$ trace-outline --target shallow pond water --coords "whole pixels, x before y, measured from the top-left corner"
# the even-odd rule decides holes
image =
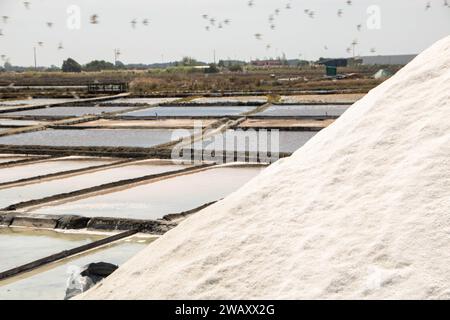
[[[146,148],[173,141],[190,134],[188,130],[178,131],[167,129],[85,129],[55,130],[49,129],[47,130],[25,133],[10,136],[0,137],[0,144],[9,145],[29,145],[83,147],[94,147],[98,146],[113,147],[139,147]]]
[[[104,113],[117,112],[125,110],[130,109],[130,107],[105,107],[83,106],[69,106],[67,107],[52,107],[39,109],[27,110],[5,113],[2,115],[11,116],[30,116],[53,117],[51,116],[60,117],[79,117],[85,115],[98,115]]]
[[[10,300],[14,299],[27,300],[60,300],[64,299],[67,283],[71,272],[80,268],[90,263],[99,262],[106,262],[118,265],[120,266],[133,256],[146,247],[155,238],[149,238],[141,239],[135,238],[122,240],[77,256],[54,263],[19,277],[9,280],[0,282],[0,300]]]
[[[172,97],[170,98],[123,98],[117,99],[101,102],[102,105],[106,104],[117,105],[122,105],[120,104],[126,105],[130,104],[133,105],[149,105],[165,103],[174,101],[179,99],[181,98]]]
[[[30,99],[12,100],[8,100],[0,101],[0,107],[3,106],[11,106],[32,105],[39,105],[44,104],[59,103],[72,101],[76,101],[76,99],[67,99],[61,98],[63,99],[55,98],[36,98],[34,99]]]
[[[66,234],[53,231],[33,230],[28,230],[20,228],[14,228],[0,227],[0,272],[5,271],[61,251],[69,249],[89,243],[93,241],[98,240],[103,237],[91,235]]]
[[[0,157],[0,164],[16,161],[24,160],[27,158],[23,157]]]
[[[94,159],[96,158],[79,160],[68,158],[64,159],[60,159],[48,160],[48,161],[23,165],[6,168],[0,168],[0,183],[2,183],[35,177],[45,175],[61,172],[108,164],[113,162],[113,160],[101,159]]]
[[[267,97],[265,96],[232,96],[228,97],[205,97],[197,98],[190,101],[192,102],[201,104],[202,103],[252,103],[263,104],[267,102]]]
[[[33,213],[46,214],[75,214],[92,217],[100,216],[107,217],[120,217],[144,219],[158,219],[169,213],[180,213],[220,199],[235,191],[261,171],[263,167],[247,167],[229,168],[224,167],[211,169],[191,174],[176,177],[144,185],[140,185],[112,193],[95,196],[72,202],[68,202],[57,206],[39,208]]]
[[[264,111],[256,114],[253,116],[271,116],[275,117],[290,116],[339,116],[343,114],[349,107],[349,105],[275,105],[268,108]]]
[[[131,112],[123,114],[124,116],[141,117],[173,116],[185,117],[206,116],[228,116],[239,115],[250,111],[254,109],[254,107],[240,106],[190,106],[188,107],[155,107]]]
[[[0,119],[0,125],[3,126],[30,126],[37,125],[45,123],[46,122],[40,121],[28,120],[24,120],[6,119]]]
[[[275,153],[281,152],[286,153],[292,153],[302,146],[318,132],[310,131],[295,131],[263,130],[253,130],[228,130],[224,133],[221,133],[208,138],[204,138],[203,143],[198,142],[194,145],[194,149],[199,150],[201,149],[210,151],[214,150],[219,152],[222,151],[249,152],[262,152],[269,151]]]
[[[186,166],[176,165],[137,164],[136,164],[107,169],[104,169],[91,173],[82,174],[74,176],[46,181],[40,183],[30,184],[0,190],[0,209],[15,203],[37,199],[74,191],[117,181],[166,172],[183,169]]]

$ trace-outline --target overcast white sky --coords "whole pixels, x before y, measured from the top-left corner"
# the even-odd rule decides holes
[[[370,55],[371,48],[376,48],[376,54],[401,54],[418,53],[437,40],[450,34],[450,7],[444,6],[444,0],[353,0],[350,6],[343,0],[253,0],[254,6],[248,7],[249,0],[28,0],[31,7],[27,10],[22,0],[0,0],[0,16],[10,16],[6,24],[0,19],[0,28],[3,34],[0,38],[0,55],[6,55],[14,65],[33,65],[33,47],[43,41],[43,46],[37,48],[39,65],[61,65],[63,59],[71,56],[82,64],[94,59],[113,60],[115,47],[122,51],[121,60],[126,63],[148,63],[177,60],[184,56],[191,56],[204,61],[212,61],[215,48],[217,59],[249,59],[281,56],[284,52],[288,58],[315,59],[322,56],[334,57],[349,56],[346,50],[354,39],[358,40],[355,54]],[[76,22],[76,14],[67,14],[69,5],[79,6],[81,15],[81,28],[69,29],[66,22]],[[201,17],[204,13],[220,22],[228,18],[232,22],[221,29],[210,25],[210,32],[204,28],[211,23]],[[91,14],[98,14],[98,24],[89,24]],[[271,30],[269,20],[270,14],[274,15],[275,30]],[[305,14],[304,9],[314,10],[314,19]],[[131,25],[133,18],[139,22],[134,30]],[[149,25],[145,26],[140,22],[145,18],[149,19]],[[64,47],[63,51],[57,49],[60,41]],[[45,22],[53,22],[54,26],[50,29]],[[256,33],[261,33],[261,41],[255,38]],[[339,18],[337,13],[340,8],[344,14]],[[361,31],[356,30],[358,23],[362,25]],[[276,8],[280,9],[279,15],[274,14]],[[425,9],[429,1],[432,8]],[[291,9],[285,9],[289,2]]]

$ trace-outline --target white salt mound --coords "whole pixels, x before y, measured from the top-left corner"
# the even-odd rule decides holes
[[[234,298],[238,299],[395,298],[450,298],[450,36],[433,45],[393,77],[375,89],[354,105],[332,125],[318,134],[292,156],[276,163],[229,197],[191,217],[127,262],[99,286],[85,294],[84,299],[171,299]]]

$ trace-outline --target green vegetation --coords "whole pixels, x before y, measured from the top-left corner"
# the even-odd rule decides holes
[[[82,71],[82,68],[80,64],[73,59],[71,58],[66,59],[68,60],[63,61],[62,70],[64,72],[73,72],[78,73]]]
[[[83,66],[83,71],[89,71],[87,72],[95,71],[112,70],[116,68],[117,67],[113,64],[109,62],[102,60],[95,60],[93,61],[92,61]]]
[[[218,68],[216,64],[210,64],[208,68],[204,70],[206,74],[207,73],[219,73],[220,71],[220,69]]]

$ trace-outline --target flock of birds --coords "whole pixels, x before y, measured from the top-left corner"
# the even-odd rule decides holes
[[[211,31],[214,29],[223,29],[231,24],[231,19],[229,18],[219,19],[209,14],[203,14],[202,19],[206,22],[205,31]],[[276,30],[276,19],[279,17],[282,10],[278,7],[271,12],[268,17],[268,25],[270,30]],[[133,18],[130,22],[132,28],[135,29],[141,24],[145,27],[150,24],[149,18]],[[99,16],[98,14],[93,14],[88,18],[91,24],[95,25],[100,23]],[[355,48],[359,43],[356,38],[346,49],[347,53],[355,52]],[[312,19],[316,18],[316,11],[306,8],[303,13],[308,17]],[[10,17],[4,14],[1,19],[3,25],[7,25],[9,23]],[[264,41],[264,35],[258,32],[254,34],[254,38],[259,41]],[[24,8],[27,10],[31,9],[31,1],[23,1]],[[341,8],[337,10],[337,17],[340,18],[344,17],[344,9]],[[284,10],[292,10],[292,5],[291,0],[284,5]],[[253,8],[256,5],[255,0],[248,0],[247,4],[249,8]],[[431,1],[425,2],[425,10],[427,11],[432,8]],[[0,59],[5,62],[9,62],[9,58],[5,54],[1,54]],[[50,21],[44,22],[48,28],[53,28],[54,22]],[[443,6],[450,8],[450,0],[443,0]],[[57,49],[60,50],[65,49],[62,41],[58,43]],[[362,24],[360,23],[355,26],[358,32],[362,31]],[[353,0],[346,0],[346,6],[353,6]],[[37,46],[42,47],[44,46],[44,42],[38,40]],[[264,46],[268,51],[272,46],[269,42]],[[4,37],[3,26],[0,30],[0,37]],[[376,52],[376,48],[372,47],[370,50],[371,54]],[[328,46],[324,44],[324,50],[328,50]]]
[[[272,30],[276,30],[276,25],[275,23],[276,19],[280,14],[281,10],[280,8],[276,8],[268,17],[269,28]],[[313,10],[306,8],[303,13],[309,18],[314,19],[317,13]],[[358,44],[358,40],[355,39],[352,43],[351,46],[346,49],[347,53],[352,53],[352,47],[354,52],[354,47]],[[254,36],[257,40],[263,40],[263,35],[260,33],[255,33]],[[339,8],[336,15],[340,18],[343,16],[344,10]],[[292,3],[288,2],[283,9],[288,10],[292,9]],[[255,4],[255,0],[251,0],[247,3],[249,7],[253,7]],[[362,31],[362,24],[357,24],[356,27],[357,31]],[[353,4],[352,0],[347,0],[346,3],[349,7]],[[266,44],[266,49],[269,50],[272,46],[270,43]],[[376,48],[371,48],[372,53],[376,52]],[[324,44],[324,50],[328,50],[328,46]]]
[[[147,18],[133,18],[130,22],[132,28],[135,29],[140,22],[143,26],[147,26],[150,24],[150,20]],[[99,24],[99,14],[92,14],[89,18],[90,24],[94,25]],[[5,15],[1,16],[2,23],[5,25],[9,23],[10,17]],[[27,10],[31,9],[31,1],[23,1],[24,8]],[[4,62],[9,62],[11,59],[4,54],[0,54],[0,59]],[[52,28],[55,24],[51,21],[44,22],[48,28]],[[59,50],[65,49],[62,41],[58,43],[57,48]],[[35,44],[39,47],[44,47],[44,41],[39,41]],[[0,37],[6,36],[3,32],[3,28],[0,28]],[[115,53],[117,56],[121,54],[116,48]]]
[[[270,29],[274,31],[276,27],[275,22],[275,18],[280,15],[281,9],[277,7],[274,12],[270,14],[268,20]],[[346,52],[349,54],[353,52],[353,56],[355,56],[355,48],[359,43],[357,39],[354,39],[350,45],[346,48]],[[310,18],[313,19],[316,17],[316,11],[306,8],[303,13]],[[344,15],[344,9],[341,8],[337,10],[337,17],[341,19]],[[263,40],[263,35],[260,33],[255,33],[254,35],[255,39],[259,40]],[[361,32],[363,27],[361,23],[356,24],[356,31]],[[249,0],[248,4],[249,8],[255,6],[255,0]],[[449,0],[443,0],[443,6],[450,8]],[[425,10],[431,9],[431,3],[429,0],[425,5]],[[285,6],[285,9],[288,10],[292,9],[292,5],[289,1]],[[346,5],[350,6],[354,5],[352,0],[346,0]],[[370,50],[371,53],[376,53],[376,48],[372,47]],[[266,44],[266,49],[269,49],[273,46],[270,44]],[[324,50],[328,50],[328,46],[324,44]]]
[[[208,31],[209,31],[213,28],[221,29],[225,27],[226,26],[230,25],[231,21],[232,20],[225,18],[227,19],[220,20],[212,16],[207,14],[203,14],[202,17],[206,22],[207,20],[208,25],[205,26],[205,30]]]

